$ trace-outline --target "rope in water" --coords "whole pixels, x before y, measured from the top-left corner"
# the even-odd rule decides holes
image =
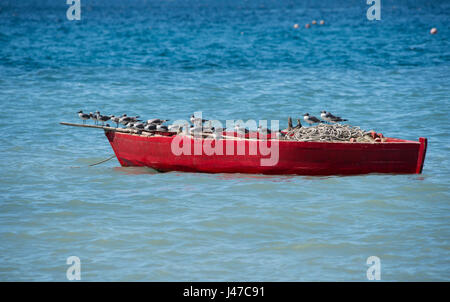
[[[105,162],[110,160],[116,156],[114,155],[113,155],[107,159],[101,161],[93,164],[88,165],[90,166],[94,166]]]
[[[362,130],[358,127],[354,127],[346,124],[322,124],[324,123],[318,125],[309,127],[294,128],[287,132],[283,139],[285,140],[302,141],[308,142],[311,141],[327,142],[342,141],[349,141],[353,138],[357,142],[373,142],[375,141],[370,134],[370,131],[366,131]]]

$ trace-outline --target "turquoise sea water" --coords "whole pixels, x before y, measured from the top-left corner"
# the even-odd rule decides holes
[[[81,21],[67,21],[65,1],[0,1],[0,98],[2,114],[0,121],[0,281],[65,281],[68,257],[74,255],[81,259],[81,278],[85,281],[365,281],[368,256],[378,256],[381,261],[381,280],[389,281],[450,280],[450,211],[449,172],[450,56],[449,25],[450,5],[447,1],[382,1],[381,21],[367,21],[365,1],[226,1],[108,1],[82,1]],[[288,115],[296,118],[307,112],[317,115],[323,109],[338,113],[364,129],[374,129],[388,136],[417,140],[421,135],[430,139],[423,175],[370,175],[343,177],[272,176],[229,174],[158,173],[146,168],[121,168],[116,159],[95,167],[88,166],[113,154],[102,131],[59,126],[59,121],[78,122],[76,112],[80,110],[186,120],[195,111],[203,111],[204,118],[227,119],[279,119],[285,128]],[[305,29],[303,24],[324,18],[326,25]],[[428,34],[432,27],[439,29],[436,35]]]

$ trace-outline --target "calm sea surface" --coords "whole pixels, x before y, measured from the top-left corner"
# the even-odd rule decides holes
[[[0,1],[0,281],[65,281],[68,256],[81,258],[81,279],[87,281],[366,281],[367,257],[380,257],[382,281],[450,280],[450,141],[449,137],[450,93],[450,5],[448,1],[382,1],[381,21],[367,21],[365,1],[81,1],[81,21],[67,21],[65,1]],[[112,151],[102,131],[59,126],[59,121],[78,122],[76,112],[81,110],[115,114],[138,114],[147,118],[187,119],[194,111],[202,111],[206,119],[279,119],[285,128],[288,115],[296,118],[307,112],[317,115],[323,109],[342,115],[355,125],[390,136],[416,140],[422,135],[430,140],[423,175],[380,175],[317,177],[226,174],[158,173],[146,168],[121,168],[116,158],[98,166],[88,166],[112,155]],[[312,19],[325,20],[325,25],[303,28]],[[439,29],[436,35],[428,34],[432,27]]]

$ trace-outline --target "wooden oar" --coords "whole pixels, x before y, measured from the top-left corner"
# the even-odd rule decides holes
[[[61,125],[71,126],[78,127],[92,128],[103,129],[108,131],[112,131],[126,133],[136,133],[139,131],[132,129],[119,128],[103,126],[98,125],[94,125],[78,124],[74,123],[60,122]]]
[[[78,124],[74,123],[60,122],[61,125],[71,126],[78,127],[93,128],[102,129],[106,131],[111,131],[125,133],[137,134],[146,133],[157,134],[162,131],[153,130],[155,131],[139,130],[125,128],[121,128],[111,127],[96,125]],[[174,134],[176,133],[174,132],[169,132]]]
[[[140,130],[140,131],[133,129],[119,128],[96,125],[78,124],[74,123],[60,122],[61,125],[79,127],[91,128],[102,129],[106,131],[112,131],[124,133],[139,134],[145,133],[154,134],[159,134],[157,133],[161,131],[152,131]],[[244,140],[249,140],[248,138],[222,135],[222,139]],[[211,137],[214,135],[207,133],[201,133],[202,137],[205,136]],[[254,139],[258,140],[258,138],[251,138]],[[182,133],[178,134],[184,135],[186,135]],[[178,133],[172,132],[170,132],[176,134]]]

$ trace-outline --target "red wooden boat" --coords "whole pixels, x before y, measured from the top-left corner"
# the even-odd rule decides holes
[[[278,157],[269,164],[262,162],[269,161],[272,154],[264,153],[262,149],[252,149],[261,139],[250,140],[244,139],[237,139],[218,140],[199,138],[177,135],[168,136],[164,135],[148,136],[105,130],[106,135],[119,161],[122,166],[144,166],[153,168],[159,171],[173,171],[219,173],[243,173],[281,175],[285,174],[308,175],[348,175],[372,173],[389,173],[418,174],[422,172],[427,146],[427,138],[420,138],[418,142],[393,138],[385,138],[383,142],[369,143],[341,142],[304,142],[280,140],[264,140],[268,147],[272,148],[277,143]],[[226,146],[233,146],[234,151],[245,145],[245,151],[243,155],[236,152],[229,155],[225,151]],[[173,151],[174,142],[178,146],[182,146],[186,152],[182,154]],[[218,153],[211,155],[208,149],[215,146],[216,151],[222,149],[222,155]]]

